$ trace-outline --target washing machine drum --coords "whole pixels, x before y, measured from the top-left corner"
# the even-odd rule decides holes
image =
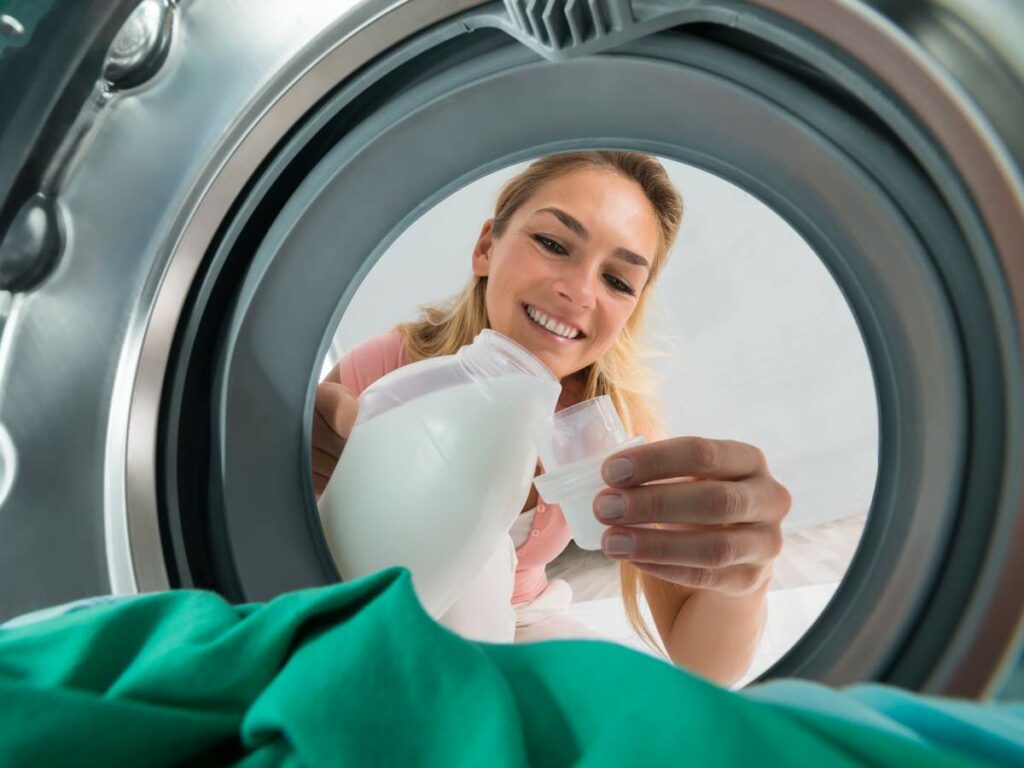
[[[337,322],[363,274],[404,228],[439,199],[491,171],[550,152],[579,148],[633,149],[703,167],[751,191],[798,230],[833,274],[859,324],[876,382],[880,435],[877,484],[861,545],[832,602],[799,643],[770,672],[838,683],[874,679],[929,691],[972,695],[994,690],[1014,663],[1024,596],[1024,283],[1022,167],[1024,133],[1024,9],[1016,0],[883,2],[777,0],[403,1],[231,4],[212,0],[82,3],[8,3],[0,71],[7,114],[0,118],[0,281],[7,294],[0,410],[0,618],[87,595],[202,586],[246,602],[337,580],[316,514],[308,449],[315,377]]]

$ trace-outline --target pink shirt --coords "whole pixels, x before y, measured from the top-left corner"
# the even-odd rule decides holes
[[[545,503],[538,495],[539,502],[535,508],[533,522],[526,541],[516,549],[518,561],[512,603],[516,604],[528,602],[541,594],[547,588],[546,566],[564,550],[572,537],[559,505]],[[340,382],[357,396],[379,378],[406,364],[403,342],[399,334],[393,331],[370,339],[355,347],[340,359],[337,369]]]

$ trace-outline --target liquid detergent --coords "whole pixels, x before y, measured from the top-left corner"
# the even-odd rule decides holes
[[[342,579],[350,580],[396,564],[410,568],[415,589],[426,610],[435,618],[443,615],[492,555],[520,511],[529,491],[538,458],[533,434],[538,422],[551,418],[560,390],[559,382],[536,358],[507,338],[488,330],[456,355],[408,365],[378,380],[361,395],[359,415],[337,466],[318,504],[328,544]]]

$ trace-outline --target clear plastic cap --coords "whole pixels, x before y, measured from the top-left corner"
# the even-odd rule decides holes
[[[608,456],[644,443],[643,435],[629,439],[609,396],[601,396],[575,405],[556,414],[537,430],[536,439],[540,458],[544,466],[545,474],[535,478],[535,485],[543,500],[559,504],[577,545],[588,550],[600,549],[602,536],[607,526],[596,519],[593,512],[594,497],[605,485],[601,475],[601,465]]]
[[[629,440],[609,395],[604,395],[574,405],[555,414],[549,423],[538,429],[537,438],[538,453],[546,473],[556,472],[579,462],[603,457],[615,452]]]

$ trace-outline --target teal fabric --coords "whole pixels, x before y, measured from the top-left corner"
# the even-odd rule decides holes
[[[104,602],[0,629],[0,764],[7,765],[428,765],[433,766],[696,765],[910,765],[951,766],[1024,764],[1024,713],[1019,706],[977,704],[917,696],[878,686],[859,686],[840,692],[806,682],[782,681],[735,693],[716,687],[658,660],[615,645],[590,641],[563,641],[517,646],[467,642],[433,622],[416,602],[406,570],[392,569],[352,583],[291,593],[265,604],[231,605],[211,592],[179,591]]]

